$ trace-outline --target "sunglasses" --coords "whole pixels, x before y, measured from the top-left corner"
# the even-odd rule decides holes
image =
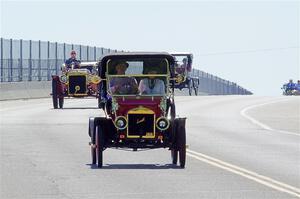
[[[70,53],[73,54],[77,54],[75,53]]]

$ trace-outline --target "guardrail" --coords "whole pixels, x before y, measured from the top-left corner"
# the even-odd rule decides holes
[[[11,82],[34,81],[47,81],[51,80],[51,75],[59,73],[61,64],[69,57],[69,52],[73,49],[77,51],[78,59],[85,61],[95,61],[100,57],[105,54],[119,51],[100,47],[61,43],[46,41],[18,40],[1,38],[0,49],[0,76],[1,82]],[[200,82],[199,91],[205,93],[213,95],[230,95],[234,94],[245,95],[251,95],[252,93],[235,83],[196,69],[193,69],[192,74],[198,77]]]

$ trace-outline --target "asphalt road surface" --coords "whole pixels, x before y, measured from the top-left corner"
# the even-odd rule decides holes
[[[101,111],[96,109],[96,99],[70,99],[65,101],[65,110],[52,110],[50,99],[42,99],[7,101],[0,102],[1,125],[0,129],[1,141],[1,193],[0,198],[6,199],[19,198],[26,199],[103,198],[107,199],[116,198],[182,198],[186,199],[207,198],[250,198],[282,199],[289,198],[300,198],[300,130],[299,123],[300,97],[216,96],[208,96],[190,97],[178,96],[176,102],[178,115],[187,117],[187,141],[188,147],[186,168],[182,169],[171,165],[170,152],[166,149],[160,149],[137,152],[108,149],[104,153],[104,167],[100,169],[91,166],[90,149],[88,145],[89,139],[87,132],[88,126],[88,117],[102,115]]]

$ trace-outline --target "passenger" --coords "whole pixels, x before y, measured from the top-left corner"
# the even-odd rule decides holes
[[[136,79],[133,77],[123,76],[125,77],[113,77],[110,81],[110,90],[112,93],[113,94],[137,94],[138,90],[138,85]],[[115,67],[116,71],[116,75],[125,75],[125,73],[128,67],[128,63],[124,62],[119,62]]]
[[[177,65],[176,68],[176,73],[185,75],[187,63],[187,58],[185,58],[182,60],[183,64],[182,65],[176,64]]]
[[[298,80],[296,85],[295,86],[297,91],[300,92],[300,80]]]
[[[187,58],[183,58],[182,62],[184,63],[176,68],[176,72],[179,74],[181,74],[185,75],[189,77],[191,72],[191,66],[188,62],[188,59]]]
[[[288,85],[287,83],[286,88],[287,92],[289,90],[295,90],[296,88],[296,84],[292,82],[294,81],[291,79],[290,78]]]
[[[76,59],[76,51],[74,50],[73,49],[70,53],[70,55],[71,57],[65,61],[65,66],[66,64],[67,69],[71,69],[72,67],[73,64],[75,69],[80,67],[79,66],[79,65],[81,61]]]
[[[140,81],[139,86],[139,90],[140,94],[161,94],[161,95],[165,94],[165,86],[164,82],[160,79],[155,78],[155,76],[149,76],[149,78],[145,78]],[[157,71],[154,69],[150,69],[147,74],[157,74]]]

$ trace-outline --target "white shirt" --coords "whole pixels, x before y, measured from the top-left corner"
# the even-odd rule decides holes
[[[159,79],[152,79],[144,78],[146,79],[142,79],[139,84],[139,90],[141,94],[165,94],[165,85],[163,81]]]

